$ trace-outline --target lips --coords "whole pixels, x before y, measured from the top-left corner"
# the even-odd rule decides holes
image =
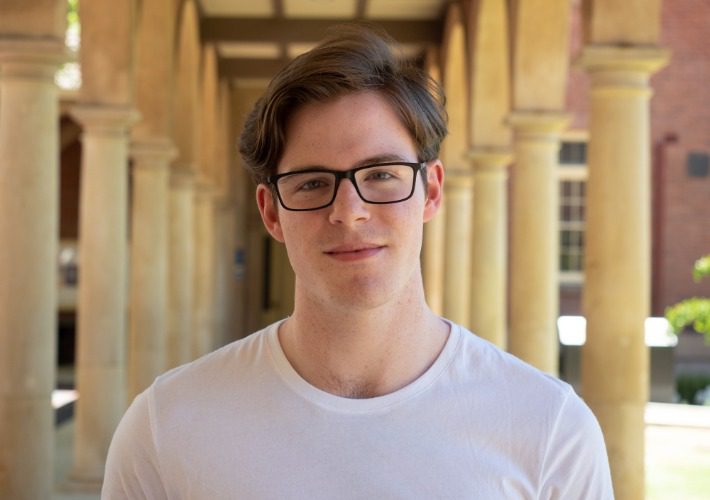
[[[367,258],[376,255],[385,248],[383,245],[371,244],[367,243],[364,244],[340,245],[329,249],[324,252],[327,255],[337,259],[346,261],[359,260]]]

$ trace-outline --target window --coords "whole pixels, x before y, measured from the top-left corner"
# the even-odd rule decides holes
[[[564,284],[579,284],[583,282],[584,259],[584,243],[585,209],[587,169],[586,163],[587,145],[586,139],[582,138],[563,139],[560,150],[559,159],[560,214],[559,224],[560,238],[559,258],[560,282]]]

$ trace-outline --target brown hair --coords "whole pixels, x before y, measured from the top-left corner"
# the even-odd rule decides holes
[[[287,122],[296,109],[308,103],[319,102],[358,91],[373,90],[378,92],[390,102],[414,140],[420,161],[428,161],[438,157],[441,142],[447,134],[445,98],[440,86],[420,69],[395,54],[393,41],[388,35],[362,25],[342,25],[333,28],[332,34],[317,47],[293,60],[273,78],[265,93],[258,101],[246,120],[240,143],[240,152],[255,182],[266,183],[269,176],[275,173],[285,145]]]

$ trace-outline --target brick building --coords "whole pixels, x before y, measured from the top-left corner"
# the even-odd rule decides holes
[[[710,100],[710,46],[707,42],[710,23],[710,3],[702,0],[688,0],[681,2],[663,1],[661,21],[661,43],[671,51],[671,59],[668,65],[652,76],[651,123],[652,151],[652,286],[651,311],[654,316],[662,316],[666,307],[691,296],[710,296],[710,279],[695,283],[692,278],[692,268],[696,259],[710,252],[710,108],[707,104]],[[572,122],[563,143],[561,158],[562,182],[569,186],[562,186],[561,231],[561,257],[581,250],[583,224],[575,226],[575,219],[584,211],[574,209],[584,202],[578,195],[584,191],[575,183],[582,183],[586,172],[575,172],[575,166],[585,165],[588,115],[588,77],[583,69],[574,65],[583,45],[580,2],[576,2],[571,24],[572,32],[570,50],[572,63],[568,83],[567,108],[572,114]],[[572,258],[572,263],[561,261],[562,276],[560,314],[582,314],[581,296],[582,292],[582,261]],[[574,219],[565,223],[565,209],[568,217]]]

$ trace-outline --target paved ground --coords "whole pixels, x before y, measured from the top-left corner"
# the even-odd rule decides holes
[[[60,425],[55,434],[55,493],[51,500],[99,500],[99,493],[84,493],[68,491],[66,480],[69,474],[72,461],[73,439],[73,429],[74,431],[73,419]]]
[[[646,415],[647,424],[646,431],[646,500],[710,500],[710,406],[698,407],[699,406],[648,404]]]
[[[647,426],[646,433],[647,500],[710,500],[710,406],[702,407],[650,403],[647,408],[646,415]],[[73,493],[65,491],[64,480],[68,474],[71,462],[73,423],[70,421],[58,427],[56,435],[56,459],[55,476],[57,487],[53,500],[99,500],[99,494]]]

